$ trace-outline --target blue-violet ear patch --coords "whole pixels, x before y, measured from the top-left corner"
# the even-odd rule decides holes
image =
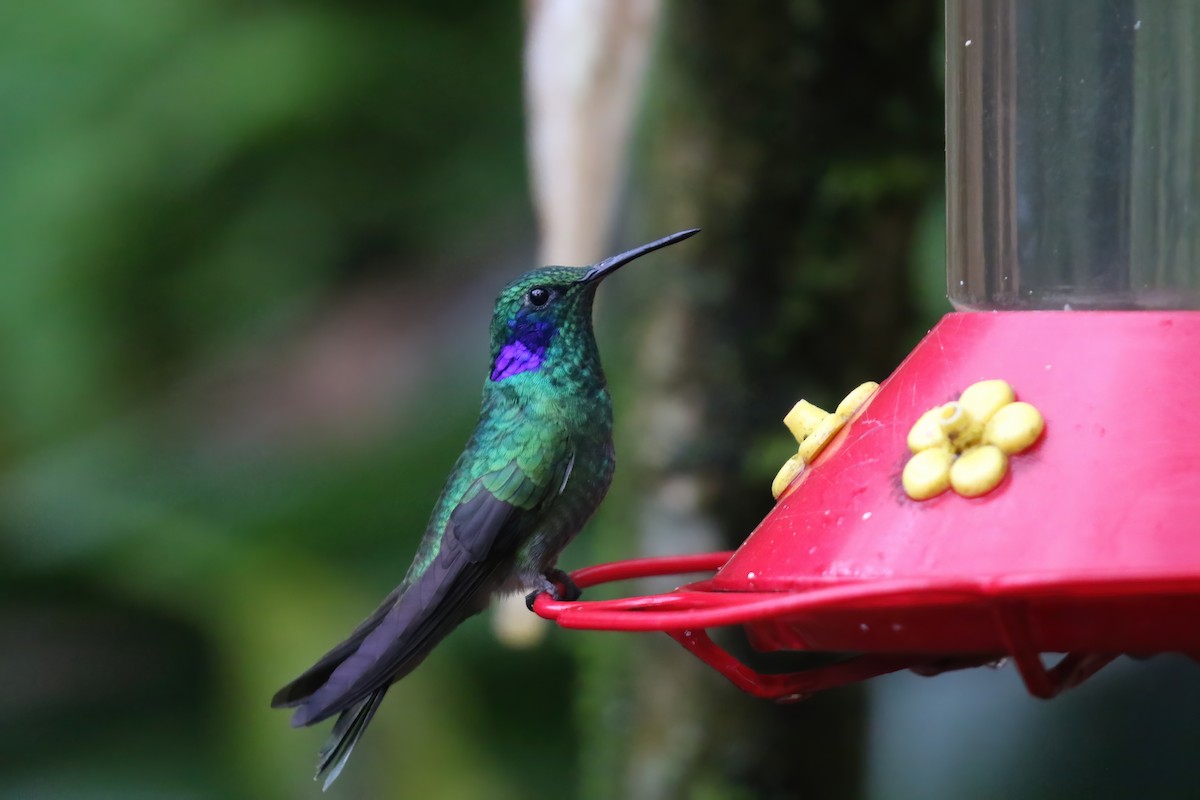
[[[545,346],[536,346],[532,349],[519,339],[502,346],[490,376],[492,381],[499,381],[520,373],[538,369],[543,362],[545,354]]]

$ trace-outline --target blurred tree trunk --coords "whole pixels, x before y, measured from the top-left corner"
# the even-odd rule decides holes
[[[913,342],[916,314],[907,286],[918,214],[940,192],[942,176],[942,99],[936,66],[940,27],[937,4],[811,0],[785,3],[675,3],[668,8],[638,172],[649,184],[637,226],[647,237],[698,224],[704,234],[662,255],[675,264],[630,272],[636,319],[645,321],[629,395],[638,442],[624,449],[623,468],[637,470],[639,550],[644,554],[695,552],[738,545],[770,508],[769,480],[788,449],[780,418],[801,395],[828,406],[861,381],[886,377]],[[864,698],[858,689],[835,690],[793,706],[776,705],[748,698],[661,636],[632,639],[584,670],[584,722],[596,745],[585,752],[585,796],[643,799],[707,797],[854,797],[863,793]]]

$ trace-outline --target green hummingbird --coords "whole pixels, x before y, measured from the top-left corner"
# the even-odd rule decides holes
[[[528,605],[539,592],[549,592],[557,599],[577,599],[581,592],[566,573],[554,567],[559,554],[593,514],[609,488],[615,465],[611,401],[593,332],[592,305],[599,282],[633,259],[693,236],[699,229],[686,229],[586,267],[552,267],[530,270],[507,285],[497,297],[490,329],[492,365],[484,383],[479,421],[442,489],[412,563],[400,585],[348,637],[273,696],[272,707],[294,707],[292,726],[307,726],[340,715],[319,755],[317,778],[325,777],[325,789],[335,780],[392,683],[410,673],[453,628],[485,608],[494,592],[530,591]]]

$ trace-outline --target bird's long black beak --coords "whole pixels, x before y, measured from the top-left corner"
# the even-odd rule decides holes
[[[585,283],[591,283],[602,279],[624,265],[646,254],[689,238],[699,232],[700,228],[694,228],[672,234],[606,259],[593,266],[578,282]]]

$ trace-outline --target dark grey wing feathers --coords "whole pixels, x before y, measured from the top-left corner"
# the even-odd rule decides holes
[[[392,591],[369,617],[357,626],[347,638],[324,655],[311,667],[276,693],[272,698],[271,707],[276,708],[289,707],[301,704],[324,684],[335,669],[358,648],[369,633],[375,629],[394,605],[403,592],[404,586],[402,585]]]
[[[451,514],[439,550],[427,570],[411,583],[374,626],[328,675],[326,681],[307,698],[294,714],[292,723],[297,726],[310,725],[348,708],[413,670],[447,633],[485,605],[486,598],[509,569],[519,541],[517,522],[522,511],[481,488]]]
[[[448,520],[444,542],[454,542],[475,562],[483,561],[498,551],[502,552],[511,549],[514,543],[506,540],[513,537],[515,526],[509,525],[521,509],[497,498],[480,484],[476,495],[455,509]]]

